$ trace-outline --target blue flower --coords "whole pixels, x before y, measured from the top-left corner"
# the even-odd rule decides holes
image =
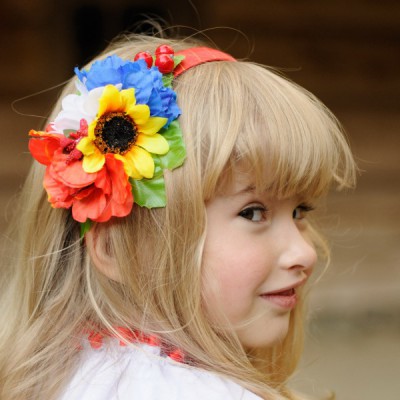
[[[89,91],[95,88],[105,86],[108,84],[112,84],[115,85],[122,82],[122,78],[124,73],[124,66],[131,62],[125,61],[120,58],[116,56],[110,56],[102,60],[94,62],[89,70],[80,70],[76,67],[74,71],[80,80],[84,83],[86,87]]]
[[[158,93],[160,93],[163,111],[158,115],[163,117],[168,118],[168,122],[166,124],[166,128],[174,120],[180,116],[181,111],[176,102],[176,93],[172,89],[168,88],[164,88]]]
[[[105,86],[109,84],[115,85],[122,84],[121,90],[131,88],[135,88],[135,95],[137,104],[147,104],[150,109],[150,115],[167,118],[168,122],[166,123],[165,128],[182,113],[181,112],[176,102],[176,93],[170,88],[164,87],[161,74],[157,67],[148,68],[146,62],[141,59],[134,62],[130,61],[126,61],[115,55],[102,59],[93,63],[89,70],[75,68],[76,75],[89,91],[95,88]]]

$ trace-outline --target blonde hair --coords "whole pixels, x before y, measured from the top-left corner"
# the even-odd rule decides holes
[[[79,236],[79,227],[67,210],[50,208],[42,185],[44,167],[34,163],[21,194],[20,208],[16,212],[11,255],[4,260],[1,273],[3,277],[0,334],[0,397],[4,400],[19,399],[54,398],[74,370],[79,336],[88,323],[107,328],[117,325],[131,326],[162,337],[165,341],[182,349],[198,367],[226,376],[268,399],[292,399],[296,398],[284,385],[298,362],[302,341],[302,306],[292,313],[289,333],[284,341],[270,349],[262,349],[247,353],[232,332],[217,332],[210,323],[202,306],[202,250],[205,238],[206,216],[205,202],[213,197],[220,189],[222,179],[233,175],[238,164],[254,172],[256,185],[266,187],[279,197],[301,194],[321,196],[335,180],[340,188],[354,184],[355,166],[349,147],[334,117],[313,95],[269,69],[249,62],[233,62],[214,62],[198,66],[184,73],[174,83],[182,113],[180,121],[187,150],[187,159],[182,167],[165,174],[167,193],[167,207],[150,210],[135,206],[130,216],[95,226],[107,237],[107,251],[115,258],[122,284],[106,278],[93,266],[84,243]],[[176,51],[194,45],[185,41],[133,36],[126,40],[114,43],[105,54],[115,54],[130,60],[139,51],[147,50],[151,52],[161,43],[171,44]],[[71,81],[61,96],[75,91]],[[60,110],[59,102],[54,109],[52,119]]]

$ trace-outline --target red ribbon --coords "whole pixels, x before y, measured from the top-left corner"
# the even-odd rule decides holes
[[[175,69],[174,72],[174,77],[177,77],[185,71],[198,65],[209,62],[218,61],[237,61],[232,56],[219,50],[214,49],[206,47],[195,47],[191,48],[177,52],[175,55],[181,55],[186,56]]]

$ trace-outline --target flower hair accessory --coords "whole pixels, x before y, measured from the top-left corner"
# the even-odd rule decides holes
[[[175,54],[169,45],[158,46],[154,57],[146,52],[138,53],[133,61],[126,61],[114,55],[93,63],[89,70],[75,68],[77,94],[67,95],[62,101],[62,110],[44,131],[30,130],[29,150],[35,159],[46,166],[44,185],[49,201],[54,208],[72,208],[72,218],[81,223],[83,233],[89,228],[91,221],[104,222],[113,217],[124,217],[130,213],[134,203],[149,208],[165,206],[166,200],[163,170],[177,168],[184,162],[185,150],[178,118],[181,112],[176,102],[176,94],[172,88],[173,70],[185,56]]]
[[[147,52],[139,52],[131,62],[114,55],[95,62],[88,70],[75,68],[77,93],[68,95],[62,101],[62,110],[44,131],[30,130],[29,149],[34,158],[46,167],[44,185],[49,201],[54,208],[72,208],[72,217],[81,224],[82,236],[90,227],[91,221],[106,222],[112,217],[124,217],[130,213],[134,203],[147,208],[162,207],[166,205],[165,185],[163,174],[164,169],[174,169],[182,165],[186,154],[178,118],[181,112],[176,102],[176,94],[172,88],[172,80],[185,71],[197,65],[212,61],[236,61],[233,57],[218,50],[204,47],[191,48],[176,53],[169,45],[160,45],[153,56]]]

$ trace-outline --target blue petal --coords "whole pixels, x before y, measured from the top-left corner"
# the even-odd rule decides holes
[[[88,90],[91,90],[97,87],[104,86],[108,84],[113,84],[115,85],[122,82],[123,72],[123,66],[127,64],[131,64],[131,61],[126,61],[117,56],[113,55],[108,57],[103,60],[100,60],[93,63],[89,70],[80,70],[77,68],[74,70],[79,79],[84,83]]]
[[[167,121],[166,127],[181,114],[181,111],[176,102],[176,94],[172,89],[168,88],[163,88],[160,92],[161,99],[164,112],[161,116],[168,118],[168,123]]]
[[[153,90],[148,100],[148,104],[150,109],[151,116],[157,116],[164,117],[163,113],[164,109],[162,104],[162,100],[159,91],[155,90]]]
[[[134,87],[135,91],[136,100],[138,104],[147,104],[149,98],[153,89],[153,83],[151,77],[147,74],[141,71],[136,72],[132,72],[127,75],[124,79],[123,88],[127,88]]]

